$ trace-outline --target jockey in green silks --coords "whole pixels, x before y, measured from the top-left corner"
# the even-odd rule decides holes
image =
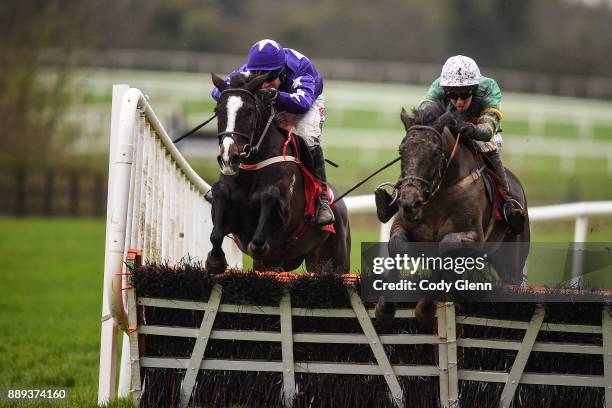
[[[451,110],[457,113],[465,122],[458,131],[464,137],[473,139],[478,147],[490,161],[496,174],[500,177],[503,187],[507,193],[504,198],[504,212],[508,222],[514,233],[521,233],[526,213],[517,200],[513,199],[506,171],[501,161],[500,152],[503,142],[501,135],[501,120],[503,116],[501,110],[501,90],[495,80],[481,75],[479,67],[473,59],[462,55],[450,57],[443,66],[441,76],[434,81],[427,92],[425,99],[420,102],[418,109],[422,109],[431,104],[437,102],[449,105]]]

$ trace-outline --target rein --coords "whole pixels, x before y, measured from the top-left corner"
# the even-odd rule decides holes
[[[424,206],[432,199],[439,190],[452,161],[456,154],[461,136],[459,133],[449,157],[443,156],[443,161],[437,172],[439,176],[437,179],[430,180],[414,175],[408,175],[401,177],[395,185],[392,193],[393,199],[389,205],[393,205],[399,197],[399,190],[405,185],[414,185],[415,180],[427,186],[430,192],[429,197],[423,203]],[[443,142],[443,136],[438,130],[431,126],[423,125],[414,125],[407,129],[409,134],[412,130],[426,130],[434,132],[441,145]]]
[[[177,143],[186,137],[187,137],[194,133],[217,117],[216,113],[213,116],[199,125],[195,127],[186,133],[174,140],[173,139],[173,143]]]
[[[262,132],[256,145],[253,147],[253,140],[256,134],[258,124],[262,115],[258,105],[259,100],[253,92],[242,88],[228,88],[221,92],[221,96],[228,93],[242,93],[250,97],[255,102],[256,108],[256,119],[253,124],[249,134],[236,131],[226,131],[218,133],[217,136],[219,140],[224,136],[229,136],[236,142],[234,136],[239,136],[246,140],[248,143],[244,145],[243,150],[240,154],[241,159],[245,159],[249,158],[251,154],[255,155],[257,154],[262,143],[266,136],[270,126],[277,114],[272,104],[270,104],[270,112],[268,120]]]

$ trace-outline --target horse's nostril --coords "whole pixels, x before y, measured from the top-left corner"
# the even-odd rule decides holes
[[[413,207],[415,209],[419,209],[423,206],[423,202],[420,200],[414,202]]]

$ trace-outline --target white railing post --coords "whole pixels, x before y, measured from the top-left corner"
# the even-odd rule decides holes
[[[99,405],[107,403],[115,398],[117,351],[117,328],[115,320],[111,316],[110,304],[107,291],[105,290],[113,276],[105,271],[103,278],[103,291],[100,357],[99,373],[98,402]],[[129,84],[113,85],[111,126],[110,130],[109,163],[107,203],[112,203],[113,198],[112,196],[114,184],[114,156],[118,140],[119,117],[124,93],[129,89]],[[107,208],[107,220],[111,217],[112,209],[110,205]],[[106,236],[110,233],[108,223],[106,229]],[[105,251],[105,258],[109,256]],[[105,259],[105,263],[109,260]]]
[[[116,394],[117,348],[117,328],[127,330],[129,326],[124,293],[122,289],[126,287],[125,261],[128,249],[133,248],[141,250],[145,261],[177,263],[186,255],[203,260],[210,249],[209,237],[212,225],[210,218],[210,206],[203,197],[212,188],[194,172],[173,143],[141,91],[126,85],[113,86],[113,109],[111,126],[104,277],[98,403],[102,405],[114,399]],[[130,392],[131,367],[129,338],[124,334],[118,395],[125,398]],[[230,266],[240,267],[242,263],[242,254],[230,239],[226,239],[223,245]]]
[[[574,236],[574,248],[572,260],[572,281],[576,282],[579,281],[582,271],[584,257],[585,243],[587,239],[588,221],[588,217],[585,215],[576,216]]]
[[[392,217],[387,223],[381,223],[380,228],[380,239],[379,237],[380,242],[388,242],[390,237],[391,227],[395,218],[396,217]]]

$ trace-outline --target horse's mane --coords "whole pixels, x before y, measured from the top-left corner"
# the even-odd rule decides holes
[[[244,88],[250,78],[239,72],[235,72],[237,73],[233,73],[230,77],[230,87],[233,88]]]
[[[246,74],[242,72],[233,72],[230,77],[230,88],[245,88],[250,81],[257,77],[251,73],[247,72]]]
[[[422,125],[431,126],[435,125],[438,120],[443,115],[447,112],[446,106],[441,102],[435,102],[422,109],[414,108],[412,109],[414,121],[413,125]]]
[[[466,123],[464,118],[456,112],[449,110],[445,104],[439,101],[437,101],[421,109],[415,108],[412,109],[412,116],[409,120],[409,125],[419,125],[432,126],[441,132],[444,127],[448,127],[451,133],[455,134],[456,130],[463,124]]]
[[[436,122],[447,112],[446,107],[442,102],[435,102],[422,109],[412,108],[412,112],[413,122],[414,125],[423,125],[427,126],[442,125],[446,124],[446,120],[444,124]]]

